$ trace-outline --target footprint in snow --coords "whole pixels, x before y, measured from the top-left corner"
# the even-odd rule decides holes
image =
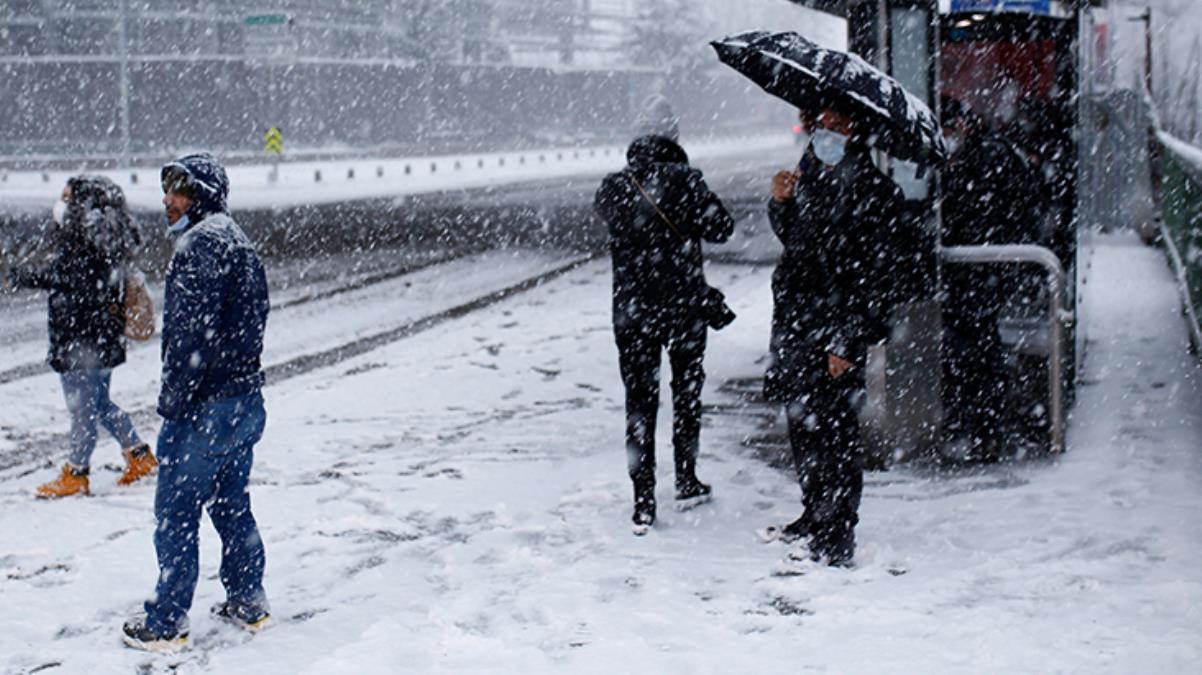
[[[532,365],[531,370],[543,375],[545,380],[552,380],[558,377],[562,371],[558,369],[544,368]]]

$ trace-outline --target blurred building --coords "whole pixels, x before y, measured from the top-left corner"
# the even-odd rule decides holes
[[[283,129],[286,149],[412,149],[413,145],[445,148],[620,139],[630,132],[639,104],[651,92],[677,88],[678,96],[668,93],[699,130],[721,125],[722,88],[746,86],[724,72],[716,81],[693,65],[691,75],[667,77],[684,45],[708,59],[704,36],[688,8],[691,0],[67,0],[0,0],[0,157],[42,155],[154,156],[199,147],[252,154],[261,149],[263,131],[272,125]]]
[[[634,65],[622,62],[621,37],[635,15],[635,0],[278,0],[268,3],[249,3],[244,0],[0,0],[0,56],[39,57],[62,56],[221,56],[227,58],[272,56],[336,60],[438,60],[450,63],[490,63],[540,66],[575,65],[580,67]]]
[[[634,0],[278,0],[266,3],[231,0],[0,0],[0,155],[32,154],[157,152],[187,144],[253,149],[264,126],[282,126],[289,147],[407,144],[480,136],[480,142],[562,137],[596,134],[625,123],[622,101],[605,100],[599,78],[641,69],[623,56],[622,36],[634,11]],[[621,93],[636,97],[639,84],[618,82]]]

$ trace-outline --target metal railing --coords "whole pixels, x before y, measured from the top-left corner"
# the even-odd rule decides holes
[[[1162,215],[1161,230],[1163,243],[1179,285],[1183,304],[1183,310],[1195,352],[1202,355],[1202,326],[1199,322],[1199,316],[1202,312],[1202,260],[1189,252],[1197,250],[1202,243],[1202,160],[1202,152],[1178,139],[1162,132],[1158,136],[1162,166]]]
[[[1048,248],[1035,245],[979,245],[945,247],[940,250],[943,261],[955,264],[986,264],[1021,263],[1038,264],[1048,272],[1049,316],[1048,322],[1049,336],[1049,414],[1051,429],[1051,453],[1061,453],[1065,448],[1063,374],[1064,350],[1063,335],[1064,273],[1058,257]]]

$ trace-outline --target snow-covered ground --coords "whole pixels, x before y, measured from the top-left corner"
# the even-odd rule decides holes
[[[546,148],[519,151],[437,156],[290,162],[280,163],[273,181],[271,164],[249,164],[227,167],[231,183],[230,204],[233,209],[285,208],[290,206],[320,204],[511,184],[567,176],[600,176],[625,164],[625,147],[611,146]],[[80,171],[13,171],[0,174],[0,208],[47,209],[57,199],[67,179]],[[694,142],[684,139],[691,158],[697,160],[775,149],[793,144],[789,133],[741,138],[716,139]],[[132,208],[151,211],[160,211],[162,195],[157,168],[97,171],[121,185]]]
[[[114,471],[97,470],[93,498],[36,503],[30,489],[54,472],[36,465],[0,478],[0,668],[5,672],[167,672],[754,672],[1180,672],[1193,670],[1202,651],[1202,522],[1202,392],[1198,365],[1186,352],[1175,287],[1159,253],[1124,235],[1093,239],[1083,311],[1089,350],[1065,456],[943,474],[905,466],[867,477],[856,568],[838,571],[789,562],[785,545],[758,543],[754,529],[795,516],[799,495],[793,478],[758,461],[743,439],[764,433],[763,411],[706,416],[700,474],[715,485],[716,501],[689,513],[672,512],[666,424],[661,424],[661,522],[643,539],[629,534],[630,490],[624,469],[622,400],[609,324],[608,262],[591,262],[536,289],[346,361],[290,379],[266,390],[270,423],[257,453],[252,492],[268,555],[267,585],[278,624],[253,639],[213,623],[205,610],[220,598],[217,534],[206,524],[202,531],[202,576],[192,615],[192,646],[179,656],[152,657],[120,647],[118,627],[154,586],[152,485],[117,491]],[[710,279],[724,290],[741,319],[711,338],[706,401],[723,403],[722,382],[760,373],[770,316],[769,268],[711,264]],[[5,424],[65,425],[54,380],[33,378],[18,393],[1,386]],[[134,362],[117,371],[119,401],[140,404],[153,396],[153,385],[130,383],[156,364],[152,354],[135,352]],[[321,337],[322,315],[272,319],[268,334]],[[382,295],[340,303],[381,319],[399,312]],[[95,464],[116,461],[111,441],[103,439]],[[516,256],[526,272],[539,258]]]

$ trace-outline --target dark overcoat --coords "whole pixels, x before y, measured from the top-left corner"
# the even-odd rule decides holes
[[[645,136],[634,140],[627,152],[628,167],[607,176],[595,195],[595,209],[607,226],[613,266],[613,319],[615,331],[636,330],[659,335],[700,312],[707,290],[703,270],[701,240],[718,243],[727,240],[733,231],[733,220],[719,198],[707,187],[701,172],[689,166],[686,152],[677,144],[664,136]]]
[[[784,248],[772,279],[774,304],[769,363],[765,380],[765,395],[770,401],[789,402],[803,393],[815,377],[821,377],[827,372],[827,355],[831,352],[863,368],[869,346],[886,338],[888,315],[897,298],[892,278],[911,262],[907,253],[919,238],[903,215],[903,196],[894,182],[877,169],[865,147],[850,143],[842,162],[829,168],[808,152],[802,160],[794,199],[784,202],[768,201],[769,222]]]

